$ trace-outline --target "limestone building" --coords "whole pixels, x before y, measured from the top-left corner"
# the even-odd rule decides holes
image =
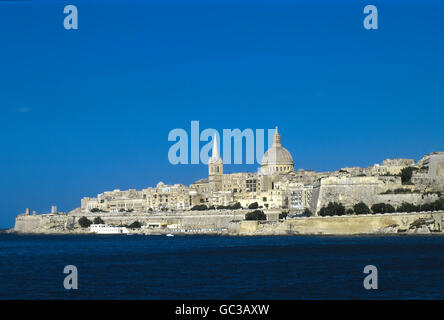
[[[112,212],[122,212],[135,210],[139,211],[180,210],[188,210],[195,205],[204,204],[208,206],[224,206],[238,202],[245,207],[256,201],[262,208],[286,208],[298,210],[302,210],[307,207],[311,197],[312,183],[321,176],[319,172],[300,170],[295,173],[293,159],[290,153],[282,146],[281,137],[276,127],[272,145],[266,152],[261,162],[260,172],[247,172],[224,174],[222,158],[219,153],[219,145],[216,134],[213,139],[212,155],[208,163],[208,178],[201,179],[195,182],[188,187],[180,184],[166,185],[161,182],[154,188],[147,188],[140,191],[132,190],[124,191],[116,190],[100,194],[95,198],[83,198],[81,209],[87,211],[97,208],[103,211]]]
[[[111,212],[128,212],[179,211],[190,210],[193,206],[205,204],[209,207],[225,206],[239,202],[243,208],[255,202],[264,209],[288,209],[300,214],[308,208],[315,214],[324,206],[331,202],[339,202],[347,208],[351,208],[358,202],[363,201],[369,206],[376,203],[386,203],[397,206],[405,202],[419,204],[439,196],[444,190],[444,152],[435,152],[427,155],[417,163],[412,159],[386,159],[381,163],[366,168],[356,167],[346,167],[333,172],[320,172],[299,169],[295,172],[293,159],[289,151],[282,146],[281,137],[276,127],[271,147],[267,150],[262,159],[259,172],[224,173],[223,162],[219,152],[219,145],[216,134],[213,138],[212,154],[208,164],[208,177],[197,181],[188,186],[180,184],[168,185],[161,182],[155,187],[150,187],[140,191],[133,189],[123,191],[115,190],[99,194],[95,197],[84,197],[81,202],[81,210],[85,212],[96,210]],[[412,173],[411,181],[402,181],[401,172],[408,167]]]

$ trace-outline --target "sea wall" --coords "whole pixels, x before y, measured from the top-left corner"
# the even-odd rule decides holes
[[[113,214],[99,214],[106,224],[114,226],[123,226],[138,221],[146,228],[151,224],[157,224],[161,227],[156,229],[172,232],[176,229],[195,229],[224,228],[226,234],[237,235],[284,235],[289,234],[298,235],[344,235],[367,234],[396,233],[421,233],[442,232],[444,224],[444,212],[403,213],[350,216],[318,217],[303,217],[285,220],[253,221],[244,221],[245,211],[240,211],[181,213],[176,214],[152,215],[137,213],[123,215]],[[24,233],[89,233],[89,228],[81,228],[78,221],[84,214],[73,215],[61,214],[47,214],[34,216],[21,215],[17,217],[14,231]],[[97,214],[85,215],[92,221]]]
[[[112,226],[122,226],[129,225],[137,220],[144,226],[156,224],[166,227],[172,227],[188,229],[227,228],[233,222],[237,222],[243,220],[246,212],[241,210],[225,210],[223,211],[199,211],[193,212],[189,211],[185,212],[159,214],[135,213],[118,214],[114,213],[85,213],[63,214],[20,215],[16,217],[14,231],[25,233],[85,233],[89,232],[89,228],[81,228],[78,222],[80,218],[84,216],[93,221],[95,217],[99,217],[103,220],[105,224]]]
[[[244,235],[278,235],[289,234],[312,235],[346,235],[369,234],[420,233],[442,232],[444,224],[444,212],[439,212],[425,213],[407,213],[352,216],[316,217],[289,219],[282,222],[266,222],[258,223],[257,228],[245,228],[241,226],[240,233]]]

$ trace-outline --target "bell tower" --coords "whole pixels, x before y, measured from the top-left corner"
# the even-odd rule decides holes
[[[221,157],[220,159],[217,138],[217,134],[214,134],[213,139],[212,156],[209,160],[208,164],[209,172],[209,188],[210,192],[214,192],[223,190],[222,189],[223,166],[223,163]]]

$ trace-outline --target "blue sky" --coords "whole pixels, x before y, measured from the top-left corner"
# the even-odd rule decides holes
[[[70,210],[80,205],[80,198],[113,189],[144,188],[159,182],[188,184],[208,174],[205,165],[171,165],[168,161],[168,132],[175,128],[189,129],[192,120],[200,120],[200,128],[265,129],[278,125],[284,146],[292,153],[296,169],[333,170],[348,166],[369,166],[391,157],[408,157],[417,160],[427,153],[444,149],[442,125],[444,117],[444,6],[437,1],[416,3],[412,1],[325,1],[312,4],[308,1],[214,1],[135,1],[130,4],[123,1],[8,1],[0,3],[0,148],[0,227],[12,227],[15,215],[27,207],[45,213],[53,203],[63,210]],[[363,29],[363,7],[368,4],[377,5],[379,12],[379,29],[371,31]],[[63,6],[76,4],[79,11],[79,30],[64,30],[63,25]],[[224,168],[225,172],[256,171],[255,165],[231,165]]]

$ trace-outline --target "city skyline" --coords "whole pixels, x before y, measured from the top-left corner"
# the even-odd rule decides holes
[[[114,189],[144,188],[160,182],[189,184],[207,175],[207,165],[171,165],[168,161],[168,132],[175,128],[189,128],[191,120],[199,120],[202,126],[221,131],[226,128],[273,128],[276,124],[285,134],[285,146],[293,156],[295,168],[330,171],[349,166],[368,167],[387,158],[412,158],[418,161],[424,154],[443,150],[441,127],[444,96],[442,75],[444,71],[442,35],[444,24],[439,15],[444,9],[438,1],[428,1],[429,7],[417,7],[411,3],[401,6],[398,0],[389,5],[377,3],[380,14],[379,30],[369,31],[362,28],[363,2],[341,6],[313,7],[303,3],[294,6],[282,1],[282,6],[253,5],[247,0],[244,5],[171,7],[167,5],[138,3],[138,11],[116,0],[109,5],[79,1],[79,30],[63,30],[63,5],[52,1],[43,6],[24,6],[11,2],[0,3],[0,19],[5,27],[0,30],[0,37],[6,50],[0,51],[0,59],[5,62],[0,79],[0,103],[3,113],[0,129],[2,148],[0,190],[0,227],[6,228],[12,226],[15,215],[30,206],[39,212],[48,211],[53,203],[65,212],[78,206],[80,197]],[[226,165],[225,172],[256,171],[258,165]],[[415,21],[414,26],[405,21]]]

